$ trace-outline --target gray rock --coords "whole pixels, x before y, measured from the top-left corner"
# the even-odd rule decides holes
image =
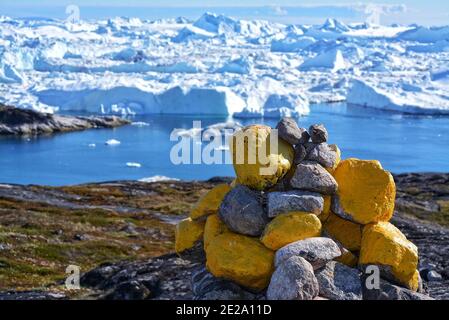
[[[151,292],[146,285],[138,281],[132,280],[134,281],[124,282],[120,284],[113,290],[110,293],[103,297],[103,299],[110,300],[143,300],[151,297]]]
[[[305,146],[301,144],[299,144],[295,146],[294,151],[295,151],[294,156],[294,164],[297,165],[303,161],[304,161],[307,155],[307,152]]]
[[[420,272],[420,273],[424,279],[425,280],[430,282],[433,281],[442,281],[443,279],[442,275],[438,273],[438,272],[434,270],[425,269]]]
[[[110,128],[122,126],[131,123],[129,120],[124,119],[114,116],[107,116],[103,117],[97,116],[71,116],[41,113],[33,110],[22,109],[4,105],[0,103],[0,135],[32,135],[47,134],[61,132],[77,131],[94,128]]]
[[[63,293],[47,291],[34,290],[32,291],[14,291],[0,292],[0,301],[23,300],[66,300],[70,299]]]
[[[329,238],[321,237],[315,237],[290,243],[276,251],[275,260],[275,266],[281,265],[279,264],[293,256],[299,256],[305,259],[316,269],[323,267],[327,262],[333,260],[341,255],[341,251],[336,242]]]
[[[310,136],[313,143],[319,144],[320,143],[327,142],[328,138],[328,133],[326,129],[323,124],[317,124],[310,126],[309,131]]]
[[[374,266],[378,268],[380,278],[385,280],[392,284],[394,284],[401,287],[408,287],[404,284],[397,280],[396,276],[395,276],[391,266],[378,264],[369,264],[367,265],[363,264],[359,264],[359,269],[363,271],[363,276],[365,277],[369,275],[373,275],[373,271],[371,270],[367,270],[368,267],[372,267]],[[418,272],[418,292],[424,292],[423,282],[420,274]]]
[[[292,145],[296,145],[300,143],[306,143],[309,139],[309,135],[304,128],[299,128],[296,122],[293,118],[287,117],[283,117],[276,127],[278,131],[278,136],[286,141]]]
[[[337,161],[337,154],[336,149],[332,147],[326,143],[320,143],[322,144],[317,144],[312,147],[305,158],[305,160],[313,161],[317,162],[321,165],[326,168],[333,168]]]
[[[297,256],[293,256],[286,260],[278,266],[272,276],[271,281],[267,290],[267,300],[311,300],[318,296],[319,290],[318,282],[314,274],[312,265],[304,259]]]
[[[360,278],[360,273],[358,269],[351,268],[335,261],[331,261],[326,264],[326,266],[320,269],[315,272],[316,277],[319,284],[319,295],[332,300],[362,300],[362,286]]]
[[[297,165],[295,172],[290,182],[291,187],[293,188],[315,192],[318,192],[322,194],[330,195],[334,194],[337,190],[338,185],[336,181],[329,172],[325,169],[319,164],[314,162],[304,162]]]
[[[420,293],[392,284],[384,279],[380,279],[379,288],[368,289],[365,281],[362,281],[362,285],[363,297],[364,300],[435,300],[429,296],[425,294]]]
[[[253,300],[257,299],[258,295],[247,291],[238,285],[228,280],[217,278],[207,271],[205,267],[203,266],[192,273],[191,285],[194,300]]]
[[[262,201],[260,193],[253,191],[247,187],[242,185],[236,185],[224,198],[219,209],[219,215],[222,220],[229,228],[231,230],[237,233],[253,236],[260,236],[269,220],[262,206]]]
[[[322,212],[324,204],[324,199],[320,194],[303,191],[291,190],[293,191],[281,192],[270,192],[267,196],[267,200],[268,216],[272,218],[280,214],[289,212],[294,211],[301,211],[314,213],[319,214]]]

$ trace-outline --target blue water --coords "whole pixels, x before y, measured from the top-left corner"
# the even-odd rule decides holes
[[[126,126],[114,129],[90,130],[29,139],[23,138],[0,138],[0,182],[10,183],[58,185],[125,179],[137,179],[158,175],[184,179],[206,179],[214,176],[233,175],[232,165],[173,165],[170,160],[170,149],[176,143],[169,140],[173,128],[192,128],[192,120],[201,120],[203,128],[212,124],[227,121],[226,117],[197,117],[154,115],[134,118],[133,121],[144,121],[150,124],[146,127]],[[306,127],[314,123],[324,123],[329,131],[330,143],[338,143],[344,157],[356,157],[364,159],[379,159],[385,168],[393,172],[449,172],[449,117],[409,116],[355,107],[349,107],[344,104],[313,105],[310,115],[298,119],[300,125]],[[241,124],[264,123],[275,127],[276,120],[243,120]],[[122,142],[117,146],[105,146],[105,140],[116,139]],[[126,162],[137,162],[142,164],[142,168],[128,168]],[[95,148],[88,147],[93,143],[97,144]]]

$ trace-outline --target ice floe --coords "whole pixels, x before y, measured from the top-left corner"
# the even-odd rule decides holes
[[[143,166],[139,163],[135,162],[127,162],[126,165],[127,167],[134,168],[140,168]]]
[[[115,139],[112,139],[108,140],[104,143],[109,146],[113,146],[120,145],[121,143],[121,142]]]

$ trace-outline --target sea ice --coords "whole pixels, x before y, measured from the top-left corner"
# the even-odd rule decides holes
[[[411,113],[447,113],[449,103],[447,65],[449,58],[449,26],[434,27],[390,25],[385,26],[362,23],[346,24],[335,19],[329,19],[318,25],[288,25],[260,20],[242,20],[206,12],[194,22],[183,18],[150,21],[133,18],[117,18],[105,20],[87,21],[67,25],[65,21],[45,19],[14,19],[5,17],[0,20],[0,102],[49,113],[71,111],[121,115],[154,114],[202,114],[227,116],[235,118],[297,116],[309,114],[311,103],[343,101],[362,106]]]

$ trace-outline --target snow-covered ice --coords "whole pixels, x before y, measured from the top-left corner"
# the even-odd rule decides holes
[[[120,18],[71,24],[57,20],[0,18],[0,102],[46,112],[70,111],[125,115],[144,114],[195,114],[228,115],[234,118],[296,116],[307,114],[311,103],[342,101],[357,105],[409,113],[442,114],[449,113],[449,27],[399,26],[382,26],[363,23],[346,24],[331,18],[320,25],[287,25],[259,20],[247,21],[210,13],[206,13],[193,22],[180,18],[152,21],[133,18]]]

